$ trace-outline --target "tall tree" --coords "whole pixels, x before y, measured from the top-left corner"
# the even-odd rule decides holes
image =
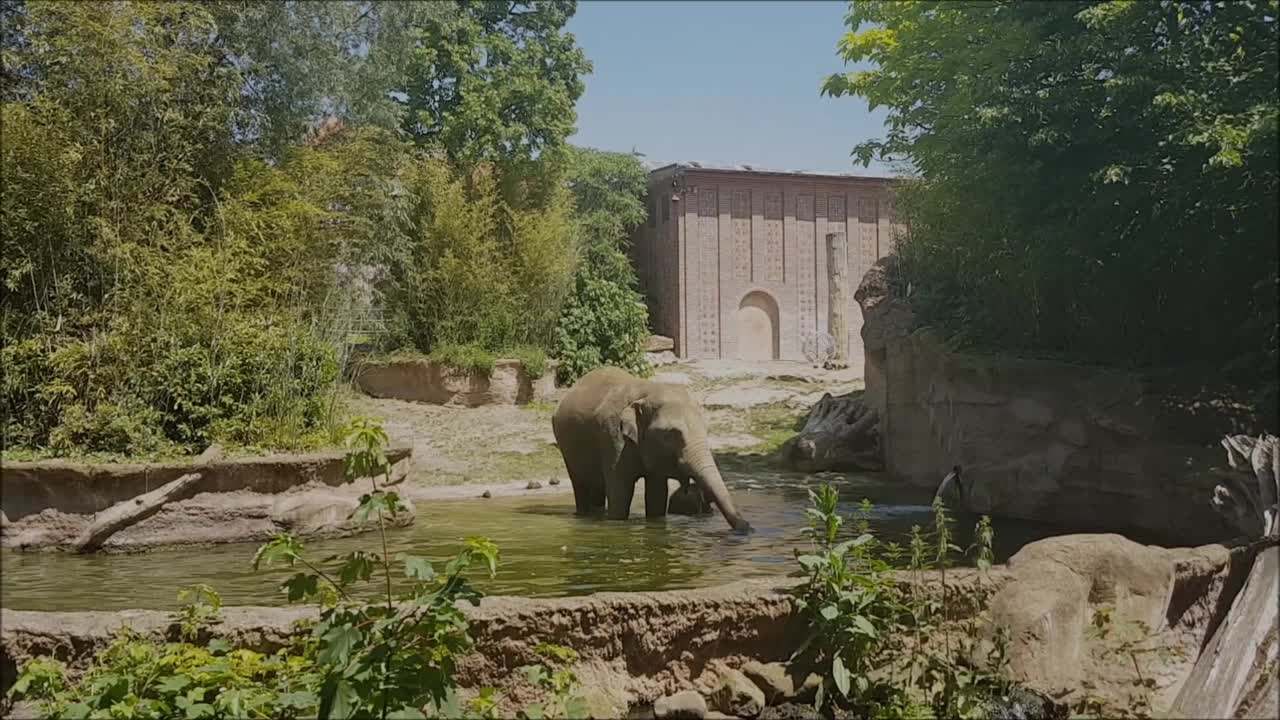
[[[908,157],[922,177],[903,194],[913,231],[902,252],[916,283],[916,301],[930,319],[975,339],[1010,347],[1082,352],[1093,357],[1127,361],[1220,360],[1263,345],[1256,329],[1242,328],[1242,321],[1263,311],[1274,317],[1277,219],[1277,0],[1029,3],[997,0],[983,3],[852,2],[840,53],[847,62],[871,61],[872,69],[828,77],[823,90],[833,95],[855,94],[888,111],[886,136],[855,148],[858,159]]]
[[[461,0],[455,3],[456,13],[445,18],[424,18],[419,25],[402,97],[409,111],[405,126],[420,142],[441,146],[450,159],[464,168],[488,162],[526,176],[544,156],[560,152],[576,123],[575,103],[585,89],[581,77],[592,69],[565,26],[576,10],[575,0],[536,0],[528,2],[476,2]]]

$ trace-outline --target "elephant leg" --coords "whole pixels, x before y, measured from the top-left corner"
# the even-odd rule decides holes
[[[565,456],[566,466],[574,493],[576,514],[581,515],[591,515],[599,512],[605,508],[604,479],[598,464],[594,459],[585,462],[579,458],[571,459]]]
[[[667,478],[663,476],[646,477],[645,476],[645,513],[647,518],[661,518],[666,516],[668,500],[668,485]]]
[[[631,504],[634,496],[636,478],[616,470],[607,474],[605,480],[607,499],[607,518],[613,520],[624,520],[629,517]]]

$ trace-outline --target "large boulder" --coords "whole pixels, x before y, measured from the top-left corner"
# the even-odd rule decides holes
[[[767,705],[764,692],[741,671],[729,667],[722,671],[720,684],[712,695],[713,702],[717,710],[727,714],[745,718],[754,718],[760,714]]]
[[[1078,693],[1086,679],[1093,686],[1089,692],[1115,709],[1127,707],[1138,679],[1153,682],[1149,700],[1156,709],[1168,707],[1186,678],[1203,642],[1221,616],[1222,598],[1239,587],[1241,570],[1233,552],[1219,545],[1171,549],[1142,545],[1115,534],[1084,534],[1053,538],[1028,544],[1007,562],[1013,577],[994,594],[989,607],[993,624],[1007,631],[1009,668],[1012,678],[1048,694]],[[1169,652],[1129,652],[1144,647],[1159,647]]]
[[[703,720],[707,714],[708,710],[706,702],[702,695],[696,691],[686,690],[661,698],[655,702],[653,707],[655,717],[659,720]]]
[[[646,341],[644,351],[647,353],[660,353],[674,350],[674,339],[659,335],[650,335]]]

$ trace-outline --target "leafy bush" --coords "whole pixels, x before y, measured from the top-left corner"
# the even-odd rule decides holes
[[[865,501],[855,520],[856,537],[840,540],[844,520],[838,512],[838,494],[834,487],[825,485],[810,493],[811,506],[806,511],[815,552],[796,556],[809,581],[801,588],[800,606],[811,619],[810,635],[795,655],[801,655],[814,647],[825,668],[826,681],[814,703],[820,709],[832,704],[870,717],[917,717],[926,711],[937,717],[984,717],[992,701],[1008,693],[1012,685],[1002,677],[1005,662],[1003,637],[998,628],[985,660],[979,663],[982,632],[976,610],[986,602],[980,585],[968,618],[957,628],[948,613],[946,569],[954,552],[947,514],[941,502],[934,502],[935,528],[931,537],[915,526],[909,547],[880,541],[869,529],[870,503]],[[989,519],[983,516],[976,529],[973,551],[980,571],[990,567],[992,535]],[[892,569],[893,562],[909,552],[913,579],[908,590],[902,588]],[[921,579],[921,571],[930,567],[941,570],[938,588],[930,587]]]
[[[414,233],[403,261],[391,267],[384,299],[389,332],[383,343],[389,348],[413,348],[428,353],[445,346],[473,346],[490,354],[525,345],[545,346],[572,277],[573,240],[569,225],[570,199],[562,192],[554,194],[545,206],[525,209],[507,203],[499,191],[497,176],[489,172],[461,173],[439,159],[423,158],[414,168],[409,190],[416,204],[412,214]]]
[[[568,181],[575,198],[575,226],[581,252],[572,292],[563,306],[551,344],[552,355],[560,362],[558,373],[562,382],[571,382],[599,365],[614,365],[642,375],[651,371],[644,359],[644,345],[648,335],[648,311],[638,290],[636,276],[626,255],[630,233],[646,219],[645,198],[647,173],[636,156],[576,148],[572,151]]]

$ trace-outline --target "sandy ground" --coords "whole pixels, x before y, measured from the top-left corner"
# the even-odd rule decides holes
[[[412,445],[415,463],[407,482],[410,497],[471,497],[487,489],[493,496],[523,492],[530,481],[540,482],[543,491],[569,491],[567,477],[552,434],[550,420],[555,403],[536,403],[523,406],[448,407],[359,396],[350,401],[350,411],[381,420],[393,442]],[[838,394],[862,388],[862,380],[849,371],[826,371],[798,363],[747,363],[739,361],[696,361],[660,367],[653,380],[683,384],[702,402],[714,448],[721,454],[764,454],[772,451],[793,433],[794,424],[826,392]]]

